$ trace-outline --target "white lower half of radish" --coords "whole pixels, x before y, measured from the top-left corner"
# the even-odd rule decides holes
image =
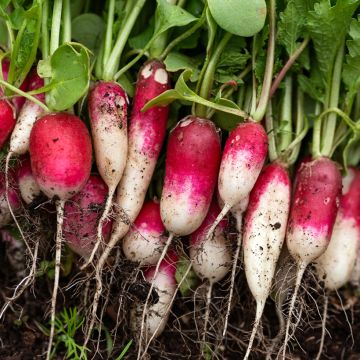
[[[328,245],[327,235],[327,231],[325,230],[322,232],[315,228],[309,227],[305,228],[300,226],[294,226],[293,231],[287,234],[287,243],[288,249],[290,253],[298,263],[300,261],[304,263],[308,264],[323,254],[326,249]]]
[[[170,312],[169,304],[171,304],[171,300],[176,290],[176,283],[169,275],[160,271],[157,275],[154,281],[154,288],[159,296],[158,303],[148,306],[145,328],[145,332],[148,338],[155,334],[155,337],[159,336],[163,331],[166,325]],[[134,333],[138,333],[141,327],[141,323],[143,310],[143,306],[138,304],[131,310],[131,325]]]
[[[92,130],[96,161],[99,172],[102,178],[109,188],[112,188],[117,186],[123,174],[126,162],[128,142],[126,129],[121,129],[113,125],[109,126],[110,120],[105,117],[104,118],[92,125]]]
[[[269,294],[278,259],[285,239],[287,219],[288,219],[290,202],[289,187],[281,183],[276,179],[268,184],[266,189],[259,200],[257,205],[250,217],[246,219],[246,223],[243,236],[244,263],[247,282],[252,293],[257,302],[264,302]]]
[[[18,182],[20,193],[22,198],[25,202],[26,204],[30,204],[39,194],[40,196],[40,189],[37,183],[32,175],[27,175],[29,176],[24,176],[20,178],[19,178]]]
[[[350,279],[356,260],[360,234],[354,219],[350,218],[344,218],[339,212],[335,224],[330,242],[324,254],[317,259],[315,263],[317,275],[320,280],[324,281],[325,287],[330,290],[334,290],[338,289],[347,283]]]
[[[124,237],[123,242],[123,251],[126,258],[133,261],[137,261],[141,263],[141,265],[152,265],[156,264],[160,257],[166,241],[166,237],[164,236],[159,237],[158,233],[153,234],[149,233],[145,233],[141,232],[136,229],[133,229]]]
[[[15,126],[11,136],[10,143],[10,151],[18,155],[25,154],[29,149],[29,144],[30,134],[33,126],[37,120],[44,112],[44,110],[36,104],[28,100],[24,104],[19,115]]]
[[[197,244],[192,244],[190,247],[190,258],[193,264],[193,268],[197,275],[202,279],[206,279],[213,283],[217,282],[224,278],[231,266],[231,246],[223,234],[219,234],[216,229],[214,236],[210,239],[207,239]]]
[[[195,231],[202,223],[207,213],[209,204],[205,201],[198,200],[195,204],[193,199],[194,195],[191,182],[184,186],[186,190],[176,194],[176,193],[169,191],[168,193],[164,186],[160,204],[161,214],[162,220],[166,229],[174,234],[183,236],[188,235]]]

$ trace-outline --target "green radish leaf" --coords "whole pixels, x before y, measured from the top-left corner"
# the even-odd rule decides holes
[[[216,125],[218,127],[222,129],[230,132],[231,131],[239,124],[239,117],[231,114],[228,114],[216,111],[213,116],[212,119]]]
[[[144,31],[137,35],[129,39],[128,43],[131,48],[134,49],[141,49],[145,47],[149,42],[151,39],[154,32],[154,21],[155,20],[151,19],[149,24]]]
[[[155,23],[154,38],[158,36],[162,33],[173,27],[184,26],[189,24],[194,21],[199,20],[197,18],[185,10],[178,6],[170,4],[167,0],[157,0],[157,7],[155,13]]]
[[[350,112],[354,98],[358,91],[360,87],[360,15],[357,20],[352,18],[349,34],[352,39],[347,41],[348,54],[346,56],[345,65],[344,63],[342,77],[347,89],[346,100],[346,107]]]
[[[352,135],[350,139],[348,139],[345,148],[344,146],[342,157],[343,155],[343,162],[345,170],[347,171],[349,165],[350,166],[357,166],[360,160],[360,133],[359,131],[355,131]]]
[[[80,44],[72,43],[68,43],[60,46],[53,54],[50,58],[44,61],[40,61],[38,67],[39,75],[50,78],[49,84],[44,87],[33,92],[33,94],[47,91],[47,104],[52,110],[59,111],[66,110],[75,104],[88,90],[90,77],[90,65],[88,49]]]
[[[164,63],[168,72],[176,72],[182,70],[191,70],[192,74],[189,80],[193,82],[197,81],[199,74],[199,67],[202,63],[202,59],[198,57],[190,57],[180,53],[176,52],[172,52],[165,58]]]
[[[285,48],[289,56],[291,55],[296,51],[299,46],[298,40],[307,36],[307,31],[306,26],[308,13],[311,8],[312,0],[289,0],[285,9],[280,15],[280,20],[278,24],[278,30],[277,39]]]
[[[30,70],[35,60],[40,37],[41,17],[42,11],[41,0],[37,0],[29,10],[27,10],[21,27],[17,35],[11,56],[10,69],[9,68],[8,82],[12,85],[19,87],[22,83]]]
[[[260,31],[264,27],[267,11],[265,0],[208,0],[208,5],[213,17],[219,26],[230,33],[240,36],[249,37],[254,35]]]
[[[0,45],[4,45],[8,44],[8,33],[5,21],[1,18],[0,19]]]
[[[326,85],[329,80],[329,75],[332,71],[333,64],[340,45],[344,38],[348,30],[353,14],[360,2],[359,0],[347,0],[337,1],[335,5],[332,7],[330,1],[326,0],[322,0],[314,5],[314,10],[309,12],[309,15],[307,24],[314,46],[319,65],[318,67],[322,74]]]
[[[323,87],[323,83],[319,75],[318,71],[314,70],[313,73],[318,75],[309,76],[311,77],[309,78],[303,75],[299,75],[298,79],[298,83],[303,92],[304,92],[309,95],[313,99],[322,103],[324,102],[325,96]]]
[[[185,297],[190,296],[197,287],[201,281],[200,280],[192,268],[190,270],[187,274],[186,273],[190,265],[190,261],[187,257],[182,255],[177,263],[175,278],[178,284],[181,282],[181,284],[179,289],[182,296]],[[186,275],[185,280],[184,278],[185,274]]]
[[[192,102],[197,103],[216,110],[225,112],[233,114],[241,117],[248,118],[248,114],[243,111],[234,103],[232,103],[232,106],[226,106],[204,99],[191,90],[186,83],[190,78],[192,74],[192,70],[185,70],[179,77],[175,85],[174,89],[168,90],[146,103],[142,110],[145,111],[155,105],[166,105],[176,100],[180,100]]]
[[[75,41],[83,44],[95,54],[98,54],[101,45],[102,37],[105,28],[105,24],[102,18],[95,14],[89,13],[85,13],[87,14],[82,14],[72,20],[72,37]]]

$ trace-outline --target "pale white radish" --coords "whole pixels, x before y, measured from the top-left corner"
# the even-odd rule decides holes
[[[21,159],[21,163],[18,169],[17,174],[17,180],[19,188],[20,193],[23,200],[28,205],[32,203],[36,197],[40,195],[41,191],[39,186],[36,181],[32,173],[31,165],[29,157],[27,155]]]
[[[158,201],[155,200],[151,201],[145,202],[133,225],[123,239],[123,251],[128,260],[140,262],[141,265],[152,265],[156,264],[160,257],[167,238],[164,236],[165,229],[160,216],[160,205]]]
[[[281,163],[274,162],[264,168],[257,181],[250,195],[249,204],[245,218],[243,238],[244,264],[246,277],[249,288],[256,301],[256,316],[247,351],[245,355],[244,360],[248,358],[250,354],[264,308],[266,300],[270,293],[277,262],[285,239],[286,229],[290,206],[290,201],[291,185],[287,170]]]

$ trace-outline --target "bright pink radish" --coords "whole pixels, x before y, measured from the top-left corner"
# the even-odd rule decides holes
[[[208,236],[210,237],[217,224],[233,206],[238,204],[248,197],[258,177],[266,159],[268,146],[268,141],[266,133],[263,127],[257,123],[248,122],[239,124],[230,134],[226,142],[222,157],[221,162],[218,180],[218,188],[220,196],[224,203],[224,207],[216,220],[209,230]]]
[[[221,210],[215,200],[213,200],[207,215],[200,227],[190,235],[190,248],[189,253],[193,268],[197,275],[202,279],[206,279],[212,284],[221,280],[229,271],[231,260],[231,252],[230,246],[224,234],[224,231],[228,223],[226,219],[223,219],[219,224],[215,230],[214,236],[210,239],[206,239],[207,231],[209,227],[214,221]]]
[[[90,175],[91,163],[91,143],[88,131],[84,123],[77,116],[67,113],[57,113],[55,114],[49,114],[44,116],[36,122],[31,132],[30,141],[30,152],[31,164],[34,176],[41,190],[50,198],[56,197],[62,200],[67,200],[73,196],[83,188]]]
[[[330,290],[337,290],[349,281],[355,264],[357,252],[360,241],[360,170],[353,168],[349,168],[348,173],[343,179],[343,189],[336,220],[329,245],[323,255],[318,258],[315,263],[317,272],[319,279],[323,281],[326,288]]]
[[[168,143],[166,159],[165,176],[160,206],[162,220],[167,230],[173,234],[182,236],[187,235],[195,231],[201,224],[205,218],[209,208],[216,183],[220,160],[221,147],[219,135],[213,123],[208,120],[192,116],[188,116],[177,125],[170,134]]]
[[[145,333],[147,338],[154,338],[160,335],[163,331],[166,325],[171,309],[172,299],[175,293],[177,287],[175,278],[176,268],[176,264],[178,257],[174,251],[169,251],[166,256],[161,262],[158,272],[155,271],[155,266],[151,267],[144,272],[145,279],[152,284],[159,297],[158,302],[147,307],[146,312],[147,316],[144,322],[142,321],[143,305],[137,305],[135,309],[131,312],[131,322],[134,333],[139,333],[142,328],[145,327]]]
[[[16,121],[15,116],[15,112],[13,108],[8,101],[4,99],[0,99],[0,149],[1,149],[11,133],[15,125]]]
[[[12,217],[11,214],[6,197],[5,176],[3,172],[0,172],[0,228],[6,225],[10,222]],[[15,183],[15,174],[12,172],[10,172],[9,177],[10,184],[8,192],[8,197],[11,208],[15,211],[21,207],[21,202],[20,197],[16,188],[14,187]]]
[[[250,195],[249,203],[245,219],[243,239],[244,259],[244,264],[247,281],[251,292],[256,301],[256,316],[245,359],[249,356],[252,348],[252,344],[258,328],[265,304],[266,300],[269,296],[277,262],[285,239],[286,229],[289,213],[291,188],[289,176],[287,171],[281,163],[274,162],[263,169]]]
[[[89,94],[89,110],[90,122],[94,145],[95,157],[98,170],[102,178],[108,187],[109,191],[108,196],[103,213],[99,221],[97,232],[97,241],[90,259],[91,260],[97,249],[101,241],[103,223],[105,222],[111,208],[114,193],[124,172],[127,156],[128,147],[127,126],[127,110],[128,102],[126,94],[119,84],[112,82],[98,82]]]
[[[43,109],[37,104],[29,100],[26,100],[18,116],[16,124],[11,136],[10,143],[9,153],[19,155],[25,154],[29,149],[29,143],[30,133],[34,124],[40,116],[44,113],[44,109]],[[38,89],[44,85],[44,81],[37,74],[36,69],[33,69],[29,76],[29,81],[28,90],[30,91]],[[45,94],[39,94],[34,96],[41,101],[45,102]]]
[[[36,197],[40,195],[40,189],[32,173],[30,158],[26,156],[21,160],[21,164],[18,169],[17,174],[18,183],[20,192],[22,198],[26,204],[30,204]]]
[[[66,202],[64,210],[64,238],[70,248],[78,254],[86,258],[89,257],[96,241],[98,221],[99,219],[99,211],[105,204],[108,188],[99,175],[91,175],[83,189],[69,200]],[[103,239],[107,241],[110,235],[112,222],[113,221],[109,220],[104,223],[102,230]]]
[[[62,237],[64,213],[64,205],[66,201],[80,191],[85,185],[90,175],[91,167],[92,147],[89,133],[85,125],[77,116],[64,112],[62,113],[49,114],[44,116],[36,122],[31,131],[29,148],[33,174],[41,190],[50,198],[56,198],[57,218],[57,226],[54,287],[51,304],[51,324],[48,349],[51,349],[54,333],[55,314],[57,293],[60,274]]]
[[[308,264],[316,259],[324,253],[329,244],[338,209],[340,199],[342,182],[340,172],[336,164],[328,158],[324,157],[320,157],[309,161],[303,162],[297,172],[295,180],[295,186],[289,218],[286,241],[290,253],[297,262],[297,273],[294,292],[292,296],[289,310],[289,314],[286,326],[285,339],[283,349],[283,357],[285,358],[287,345],[289,338],[289,332],[292,315],[297,295],[303,275]]]
[[[156,60],[152,60],[144,65],[140,70],[135,92],[132,112],[129,127],[129,144],[127,161],[123,176],[118,187],[116,201],[117,207],[121,210],[112,234],[112,239],[117,241],[122,238],[126,233],[138,214],[144,201],[145,195],[151,180],[162,145],[165,137],[169,108],[168,106],[155,106],[144,112],[140,111],[146,103],[163,92],[169,89],[170,85],[170,80],[163,64]]]
[[[158,201],[149,201],[144,203],[142,208],[133,225],[123,239],[123,251],[126,257],[130,260],[139,262],[143,265],[154,265],[159,259],[167,238],[164,235],[165,229],[160,216],[160,205]]]

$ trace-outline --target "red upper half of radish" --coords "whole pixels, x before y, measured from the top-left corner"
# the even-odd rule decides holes
[[[176,285],[176,281],[175,277],[177,261],[178,261],[178,256],[176,252],[172,250],[169,250],[166,255],[164,259],[160,264],[159,268],[159,272],[157,276],[157,278],[161,277],[161,275],[165,275],[167,280],[167,282],[171,283],[172,285]],[[144,275],[146,279],[150,282],[152,281],[155,273],[156,266],[152,266],[150,267],[144,271]]]
[[[220,169],[218,186],[220,195],[223,201],[227,204],[233,206],[239,203],[240,201],[248,196],[255,183],[264,164],[267,155],[268,141],[266,133],[263,127],[257,123],[241,123],[231,132],[226,142],[222,157]]]
[[[336,164],[328,158],[322,157],[301,164],[297,172],[295,182],[295,188],[292,201],[287,232],[287,244],[290,252],[295,258],[306,262],[310,262],[322,254],[325,250],[330,240],[331,235],[336,217],[340,199],[342,185],[341,174]]]
[[[165,228],[162,222],[160,214],[160,205],[158,201],[149,201],[145,202],[141,210],[134,223],[135,227],[149,231],[152,231],[157,233],[160,235],[165,232]]]
[[[165,136],[169,110],[169,106],[155,106],[142,113],[141,110],[147,102],[159,95],[170,88],[170,79],[164,65],[160,62],[156,60],[151,60],[142,67],[139,72],[138,78],[129,128],[129,140],[138,151],[145,153],[148,157],[157,159]]]
[[[28,79],[28,83],[27,90],[30,91],[36,90],[39,89],[44,86],[44,79],[41,78],[38,74],[36,68],[33,68],[29,74],[27,78]],[[45,103],[45,94],[43,93],[38,94],[34,95],[36,98],[44,103]]]
[[[92,150],[90,136],[85,124],[76,116],[68,113],[47,114],[36,122],[31,132],[30,141],[30,152],[31,164],[34,176],[42,191],[50,198],[56,196],[62,200],[66,200],[82,189],[89,177],[91,168],[91,155]]]
[[[90,255],[96,240],[98,222],[99,218],[99,211],[104,205],[108,192],[108,188],[99,175],[91,175],[83,189],[68,201],[66,202],[64,210],[64,237],[71,249],[80,255],[86,257]],[[112,221],[109,220],[104,223],[102,230],[103,237],[106,241],[110,236]]]
[[[16,123],[15,114],[13,107],[12,107],[8,101],[4,99],[0,99],[0,150],[10,135]]]
[[[206,215],[209,208],[216,183],[220,160],[221,150],[220,138],[216,128],[211,121],[193,116],[189,116],[182,121],[174,128],[169,137],[166,159],[164,185],[161,200],[161,216],[165,226],[168,230],[178,235],[187,235],[193,232],[200,226]]]

